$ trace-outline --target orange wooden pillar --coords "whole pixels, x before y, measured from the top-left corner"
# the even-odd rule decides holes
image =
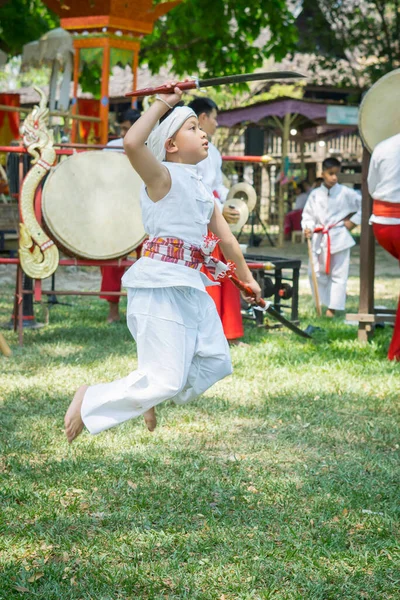
[[[134,51],[133,58],[132,68],[133,78],[133,90],[134,92],[137,88],[137,79],[138,63],[139,47],[138,50]],[[132,108],[136,107],[137,98],[133,97],[132,98],[131,106],[134,107]]]
[[[108,138],[108,126],[109,104],[109,85],[110,63],[110,40],[105,38],[104,42],[102,72],[101,87],[100,110],[100,115],[101,120],[100,129],[100,144],[107,144]]]
[[[108,140],[109,95],[109,86],[111,55],[113,49],[120,50],[126,50],[133,53],[132,67],[133,71],[133,85],[136,90],[138,60],[140,45],[137,40],[125,39],[121,39],[104,34],[104,36],[87,36],[74,39],[75,54],[74,65],[74,79],[72,107],[73,114],[77,114],[77,98],[80,73],[83,54],[86,49],[102,49],[102,66],[100,96],[100,103],[99,116],[101,120],[100,127],[100,144],[106,144]],[[78,135],[78,125],[75,120],[72,130],[71,142],[76,142]]]

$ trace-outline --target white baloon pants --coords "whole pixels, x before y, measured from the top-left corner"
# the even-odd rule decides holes
[[[348,248],[331,255],[330,268],[329,276],[325,272],[325,258],[321,259],[315,252],[313,253],[314,261],[314,267],[316,272],[321,305],[327,306],[329,308],[335,310],[345,310],[347,281],[350,263],[350,249]],[[311,289],[313,290],[313,286],[312,282],[310,268],[309,273]]]
[[[188,402],[201,394],[216,382],[230,374],[232,370],[228,344],[223,332],[222,325],[213,301],[206,292],[190,287],[168,287],[164,288],[128,289],[127,324],[137,344],[138,368],[125,378],[108,383],[90,386],[85,393],[81,413],[83,421],[90,433],[95,434],[136,417],[165,400],[171,399],[179,405]]]

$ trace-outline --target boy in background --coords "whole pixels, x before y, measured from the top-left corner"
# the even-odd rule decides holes
[[[341,167],[340,161],[335,158],[328,158],[323,162],[322,169],[323,184],[310,193],[302,214],[302,227],[306,237],[312,239],[313,257],[314,268],[316,273],[321,304],[327,307],[326,316],[331,318],[335,316],[336,310],[345,310],[346,291],[350,262],[350,248],[356,244],[349,231],[361,223],[361,197],[359,193],[338,183],[338,177]]]
[[[216,305],[218,313],[221,319],[226,338],[231,345],[245,345],[240,339],[244,335],[241,311],[240,293],[228,278],[227,278],[221,281],[221,285],[212,288],[208,286],[207,291],[213,299]],[[235,224],[239,219],[239,211],[229,207],[229,203],[225,203],[229,190],[223,185],[222,176],[222,157],[217,148],[209,141],[208,152],[208,157],[197,165],[197,171],[202,177],[203,183],[212,191],[219,209],[228,224]],[[218,125],[217,118],[218,108],[215,102],[209,98],[198,97],[188,104],[196,114],[199,120],[199,126],[207,135],[209,140],[215,133]],[[213,255],[220,260],[223,259],[222,253],[217,245]],[[207,273],[205,266],[203,271]]]

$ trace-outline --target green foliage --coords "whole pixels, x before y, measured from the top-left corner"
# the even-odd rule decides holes
[[[99,99],[101,95],[101,82],[102,70],[101,66],[95,63],[87,64],[89,63],[84,63],[82,66],[79,79],[82,91],[82,92],[87,93],[91,93],[95,99]]]
[[[287,97],[288,98],[301,99],[304,94],[304,88],[307,82],[301,82],[294,84],[276,84],[272,85],[268,91],[256,95],[251,98],[252,102],[265,102],[275,100],[275,99]]]
[[[278,98],[287,97],[299,99],[303,97],[304,82],[294,84],[273,84],[268,91],[260,94],[255,94],[253,90],[247,90],[239,93],[234,90],[232,86],[220,86],[217,88],[206,88],[206,95],[216,102],[219,110],[227,110],[244,106],[250,106],[251,104],[273,100]],[[193,97],[197,96],[199,92],[193,92]]]
[[[178,75],[202,72],[206,76],[212,76],[251,71],[262,66],[266,57],[272,56],[279,60],[295,47],[297,37],[292,15],[287,8],[285,0],[264,0],[260,2],[248,2],[248,0],[185,0],[173,9],[156,23],[152,34],[143,39],[140,53],[141,61],[148,64],[152,72],[156,72],[170,60],[171,70]],[[261,46],[253,45],[263,28],[269,28],[270,33]]]
[[[104,56],[103,48],[85,48],[80,50],[80,71],[79,80],[83,92],[91,93],[95,99],[99,99],[101,95],[101,82],[102,72],[103,54]]]
[[[9,0],[0,6],[0,48],[7,53],[13,55],[22,53],[22,48],[24,44],[38,39],[49,30],[59,26],[59,18],[53,13],[39,0]]]
[[[250,3],[246,0],[183,0],[183,2],[155,23],[154,32],[142,40],[141,61],[148,63],[152,72],[156,72],[170,60],[172,64],[172,71],[179,75],[190,72],[197,73],[202,70],[209,75],[217,75],[250,71],[262,65],[265,57],[272,56],[279,60],[295,47],[296,33],[292,15],[287,9],[285,0],[266,0]],[[9,0],[0,9],[0,48],[11,54],[21,53],[23,44],[37,39],[48,30],[58,26],[58,17],[48,10],[40,0]],[[261,47],[253,45],[263,28],[269,28],[271,33]]]
[[[21,70],[21,56],[13,56],[8,62],[5,69],[0,70],[0,90],[5,92],[11,89],[17,89],[21,87],[34,85],[41,86],[48,84],[50,78],[51,70],[48,65],[43,65],[40,67],[31,67],[26,70]]]
[[[319,54],[311,67],[316,72],[326,69],[331,70],[335,81],[345,85],[353,84],[363,85],[373,83],[386,73],[400,67],[400,0],[317,0],[306,0],[304,8],[307,12],[308,28],[301,37],[300,50]],[[316,43],[316,39],[321,41],[320,48]]]

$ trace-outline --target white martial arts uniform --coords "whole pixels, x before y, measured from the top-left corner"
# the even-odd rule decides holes
[[[368,174],[368,187],[370,194],[373,199],[396,204],[400,203],[400,169],[399,165],[400,147],[400,133],[377,144],[372,154]],[[379,216],[372,214],[370,219],[370,223],[376,223],[386,225],[400,225],[400,218]]]
[[[372,153],[368,175],[368,187],[373,200],[373,212],[370,220],[376,240],[388,252],[400,262],[400,133],[377,144]],[[399,299],[393,333],[388,352],[388,359],[400,361],[400,301]]]
[[[357,225],[361,223],[361,194],[339,183],[329,189],[323,185],[313,190],[310,194],[302,214],[302,230],[309,229],[313,231],[320,226],[329,229],[329,233],[314,233],[312,240],[313,247],[314,267],[318,280],[318,286],[321,304],[333,310],[345,310],[346,290],[350,261],[350,248],[355,245],[355,241],[343,222],[352,212],[351,221]],[[328,255],[328,234],[330,238],[330,272],[326,275],[326,267]]]
[[[119,138],[109,141],[106,145],[106,147],[102,150],[105,151],[109,151],[124,152],[123,142],[123,138]]]
[[[206,292],[205,285],[216,285],[199,271],[179,264],[142,257],[124,274],[123,284],[128,290],[127,319],[128,326],[137,344],[138,368],[125,378],[109,383],[90,386],[84,396],[81,413],[84,424],[93,435],[139,415],[165,400],[172,399],[177,403],[186,403],[232,372],[228,345],[213,301]],[[170,163],[164,163],[171,173],[172,184],[169,193],[159,202],[151,202],[143,185],[141,192],[142,217],[145,229],[151,238],[176,238],[201,247],[215,205],[213,197],[203,184],[195,166]]]
[[[202,176],[204,184],[212,191],[218,193],[217,202],[221,212],[228,194],[228,188],[223,185],[222,172],[222,157],[218,149],[210,142],[209,142],[207,158],[197,164],[198,173]]]

